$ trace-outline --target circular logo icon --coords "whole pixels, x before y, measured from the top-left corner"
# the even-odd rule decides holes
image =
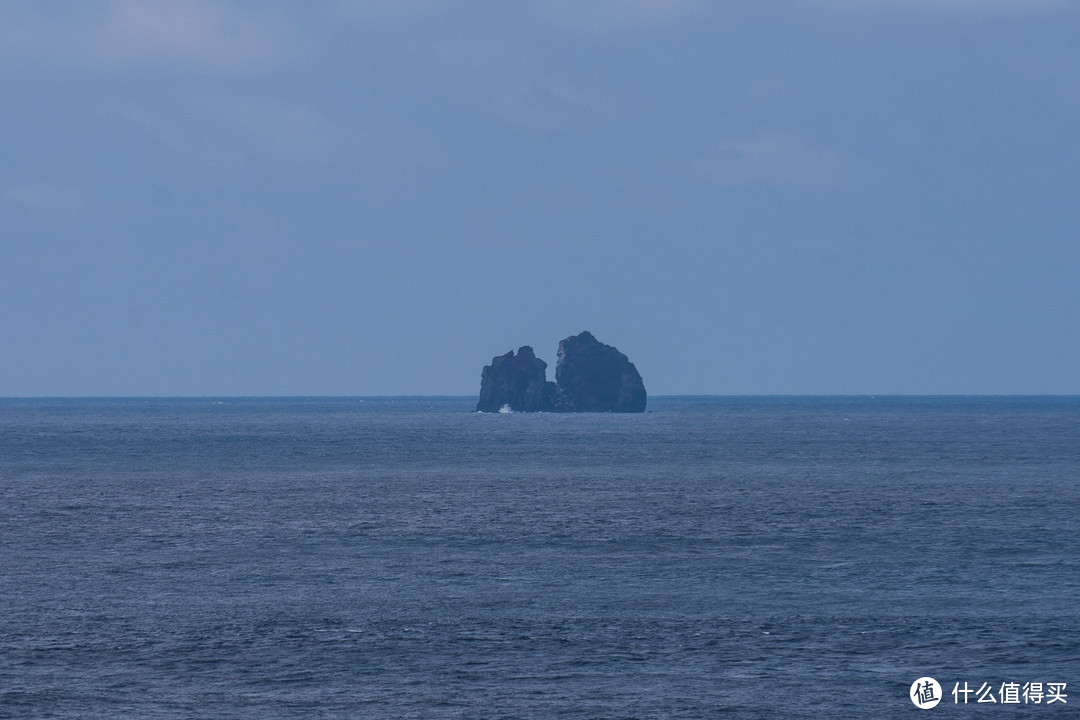
[[[909,695],[913,703],[921,709],[930,709],[936,707],[942,699],[941,687],[937,681],[931,677],[921,677],[912,684]]]

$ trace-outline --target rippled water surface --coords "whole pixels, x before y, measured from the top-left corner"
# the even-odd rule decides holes
[[[1080,398],[656,398],[644,415],[492,415],[473,413],[474,398],[399,399],[0,400],[0,718],[815,718],[912,717],[909,685],[921,675],[938,678],[946,695],[937,717],[1070,717],[1080,706]],[[1068,703],[1010,706],[952,702],[954,682],[1067,683]]]

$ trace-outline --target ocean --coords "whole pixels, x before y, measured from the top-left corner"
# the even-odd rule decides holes
[[[941,685],[931,718],[1077,717],[1080,706],[1080,397],[656,397],[644,415],[474,413],[475,398],[101,399],[0,399],[0,717],[21,719],[580,718],[904,718],[920,714],[909,693],[917,678],[933,678]]]

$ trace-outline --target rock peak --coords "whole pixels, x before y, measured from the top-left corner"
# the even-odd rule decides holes
[[[519,347],[517,355],[511,350],[504,355],[493,358],[492,363],[483,368],[481,390],[477,410],[487,412],[498,412],[504,405],[515,411],[531,412],[548,410],[551,404],[549,384],[546,380],[546,363],[535,356],[532,346]]]
[[[601,343],[588,330],[577,335],[566,338],[559,343],[556,371],[556,382],[569,406],[568,411],[583,412],[644,412],[648,400],[642,378],[627,356],[614,347]]]

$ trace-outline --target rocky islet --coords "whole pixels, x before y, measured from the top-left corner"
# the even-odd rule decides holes
[[[588,330],[577,335],[566,338],[559,343],[555,382],[545,380],[547,363],[536,356],[532,346],[522,346],[516,354],[512,351],[492,359],[492,363],[483,368],[478,411],[487,412],[511,411],[518,412],[607,412],[630,413],[644,412],[647,402],[647,395],[642,378],[633,363],[615,347],[601,343]]]

